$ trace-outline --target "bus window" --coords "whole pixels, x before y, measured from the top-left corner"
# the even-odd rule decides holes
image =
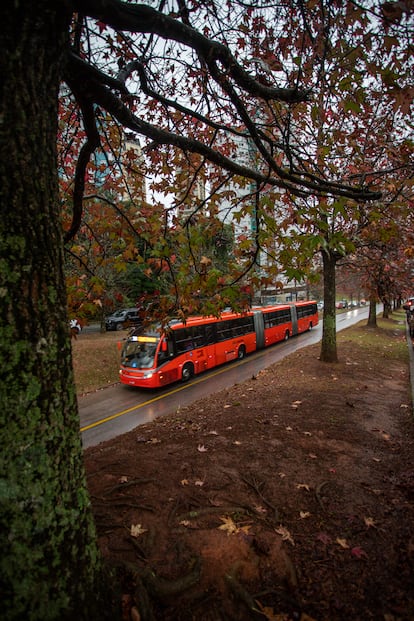
[[[137,368],[152,368],[154,364],[156,348],[156,344],[152,343],[136,341],[131,341],[126,342],[122,351],[121,364],[128,367]]]
[[[206,345],[214,344],[216,341],[216,337],[215,324],[209,324],[205,325],[205,339]]]

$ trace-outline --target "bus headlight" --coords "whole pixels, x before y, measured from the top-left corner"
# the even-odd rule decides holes
[[[153,372],[152,371],[150,372],[145,373],[143,377],[145,378],[143,379],[149,379],[153,376]]]

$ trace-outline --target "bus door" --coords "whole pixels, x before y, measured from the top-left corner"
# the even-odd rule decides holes
[[[204,325],[205,335],[205,347],[203,348],[205,352],[206,362],[206,368],[209,369],[215,367],[217,363],[216,358],[216,348],[215,344],[216,340],[216,328],[215,323]]]
[[[297,311],[296,307],[292,303],[290,306],[292,322],[292,336],[294,336],[298,334],[298,324]]]
[[[256,334],[256,349],[260,349],[264,348],[265,344],[264,327],[264,322],[263,315],[261,311],[254,311],[253,317],[254,321],[254,326]]]

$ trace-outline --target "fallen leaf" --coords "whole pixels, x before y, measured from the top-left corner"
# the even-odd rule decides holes
[[[252,525],[247,525],[240,527],[238,527],[231,517],[220,516],[220,519],[223,523],[218,529],[226,531],[228,535],[237,534],[241,532],[245,534],[249,534],[249,530]]]
[[[326,545],[330,543],[331,543],[331,538],[328,534],[321,532],[317,535],[316,539],[319,541],[320,541]]]
[[[128,477],[124,475],[125,476],[121,476],[119,480],[119,483],[126,483],[128,481]]]
[[[292,427],[288,426],[286,428],[287,431],[292,431],[293,430]]]
[[[231,404],[225,404],[224,407],[226,409],[231,407]]]
[[[312,433],[307,431],[304,431],[303,434],[307,436],[312,436]]]
[[[309,456],[311,459],[317,459],[317,455],[316,455],[312,453],[310,453]]]
[[[281,536],[283,541],[287,541],[292,544],[290,545],[295,545],[294,541],[290,533],[283,525],[279,525],[279,527],[274,531]]]
[[[268,606],[264,606],[257,600],[254,601],[258,607],[258,612],[263,615],[266,621],[285,621],[289,618],[286,615],[277,613],[274,612],[274,609]]]
[[[218,529],[226,531],[228,535],[229,535],[233,534],[237,532],[237,527],[231,517],[226,517],[222,516],[224,517],[220,517],[220,519],[223,523],[222,525],[218,527]]]
[[[179,524],[184,526],[188,526],[190,525],[190,521],[188,520],[183,520],[179,522]]]
[[[297,484],[296,487],[298,489],[307,489],[305,490],[310,491],[310,486],[307,484]]]
[[[336,542],[344,549],[349,549],[349,545],[347,543],[346,539],[338,538],[337,537]]]
[[[354,556],[359,559],[364,558],[368,558],[368,556],[366,552],[361,548],[358,546],[353,548],[352,547],[351,554]]]
[[[200,486],[200,487],[204,485],[204,481],[200,480],[195,480],[194,485],[196,486]]]
[[[366,526],[369,528],[369,527],[373,527],[376,528],[376,525],[374,519],[370,517],[364,517],[364,521]]]
[[[240,445],[243,443],[239,441],[234,441],[233,444],[236,445]]]
[[[309,512],[300,511],[300,518],[303,519],[307,518],[311,516],[311,513]]]
[[[214,430],[213,430],[209,432],[208,431],[208,435],[218,435],[218,432]]]
[[[286,477],[286,474],[282,472],[279,472],[278,474],[281,479],[282,477],[282,479]]]
[[[182,479],[181,482],[180,482],[182,486],[188,485],[189,483],[188,479]]]
[[[139,537],[142,534],[148,531],[146,530],[148,529],[144,529],[141,524],[137,524],[135,525],[131,525],[130,532],[131,536],[135,538]]]
[[[209,450],[203,445],[199,444],[197,448],[198,451],[201,452],[206,452]]]

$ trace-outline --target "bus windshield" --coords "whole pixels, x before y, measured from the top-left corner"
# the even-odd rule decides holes
[[[129,338],[122,349],[121,360],[121,364],[128,367],[149,369],[154,366],[156,350],[160,338],[141,336],[134,336]]]

